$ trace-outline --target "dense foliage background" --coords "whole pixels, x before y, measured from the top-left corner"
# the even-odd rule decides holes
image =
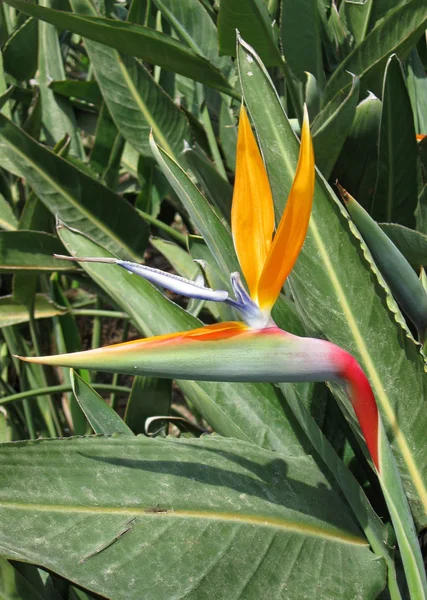
[[[329,339],[356,356],[370,379],[405,487],[421,543],[427,523],[427,388],[423,350],[427,320],[424,266],[427,262],[427,25],[426,0],[228,0],[40,1],[8,0],[0,5],[0,323],[1,327],[0,416],[0,597],[13,600],[110,598],[115,599],[326,599],[408,597],[387,509],[343,386],[322,384],[216,383],[166,380],[45,367],[18,361],[17,355],[63,353],[238,318],[230,307],[166,296],[146,282],[110,265],[68,263],[51,255],[117,256],[169,269],[192,280],[203,272],[209,286],[229,289],[229,273],[238,269],[229,227],[235,162],[237,117],[243,95],[264,156],[278,216],[282,213],[295,171],[303,103],[308,104],[318,172],[311,226],[302,254],[275,308],[274,319],[285,331]],[[336,179],[354,199],[345,207],[337,196]],[[156,161],[149,144],[150,130],[161,150]]]

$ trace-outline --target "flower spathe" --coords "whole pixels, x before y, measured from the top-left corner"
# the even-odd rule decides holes
[[[315,177],[314,156],[307,111],[304,111],[299,158],[294,179],[282,217],[275,233],[273,202],[266,170],[246,112],[243,106],[240,115],[236,164],[236,175],[231,218],[233,239],[240,266],[249,290],[249,294],[238,273],[230,274],[234,299],[224,290],[214,290],[204,285],[139,264],[112,258],[62,258],[83,263],[89,261],[113,264],[145,278],[158,285],[189,297],[227,303],[239,311],[244,322],[222,323],[203,327],[190,331],[157,336],[83,352],[46,357],[23,358],[28,361],[61,366],[80,367],[134,374],[148,374],[160,377],[220,381],[268,381],[272,382],[345,380],[349,383],[351,398],[372,458],[378,470],[378,412],[371,388],[357,361],[342,349],[327,341],[294,336],[278,328],[271,318],[271,310],[301,251],[309,224],[313,198]]]

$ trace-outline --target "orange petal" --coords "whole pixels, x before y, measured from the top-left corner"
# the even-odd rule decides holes
[[[274,228],[274,212],[272,196],[266,170],[245,109],[242,105],[240,116],[237,147],[236,172],[231,217],[234,244],[241,268],[249,289],[252,299],[257,300],[258,281],[271,245]]]
[[[305,106],[304,119],[302,129],[300,152],[295,176],[287,203],[260,278],[258,289],[258,302],[261,309],[271,309],[275,302],[287,277],[292,269],[303,245],[307,232],[312,206],[315,179],[314,160],[314,154],[309,125],[308,113]]]
[[[426,136],[426,134],[416,134],[416,137],[417,141],[422,141]]]

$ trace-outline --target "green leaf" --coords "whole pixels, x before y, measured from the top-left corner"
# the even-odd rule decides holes
[[[96,129],[95,138],[90,157],[90,165],[103,179],[107,172],[113,157],[113,150],[119,142],[123,139],[112,119],[106,104],[102,102],[101,108],[99,112]]]
[[[237,140],[237,131],[236,124],[231,106],[228,98],[223,98],[223,102],[221,104],[219,119],[219,125],[221,145],[228,166],[234,173],[235,169]]]
[[[5,71],[19,81],[24,81],[29,79],[34,76],[37,68],[38,52],[38,22],[33,17],[25,20],[23,24],[14,31],[7,41],[2,51]]]
[[[326,182],[318,175],[312,214],[307,238],[290,278],[291,287],[304,321],[313,335],[327,338],[354,355],[363,367],[370,381],[387,430],[393,432],[391,441],[411,504],[419,526],[427,524],[427,449],[424,443],[424,432],[427,427],[427,415],[422,409],[427,392],[427,380],[424,369],[424,360],[395,303],[387,292],[385,284],[371,261],[364,245]],[[298,144],[269,77],[253,50],[242,42],[239,53],[241,81],[246,103],[253,119],[267,165],[277,214],[281,214],[286,190],[290,190],[298,158]],[[403,401],[405,405],[405,411],[400,410]],[[253,75],[247,75],[249,69]]]
[[[323,600],[334,598],[375,598],[384,585],[384,563],[371,553],[341,498],[320,474],[310,458],[297,459],[290,453],[279,455],[239,441],[205,437],[199,440],[155,440],[121,436],[110,438],[84,438],[65,441],[58,440],[21,443],[16,454],[16,444],[3,444],[0,449],[2,475],[0,493],[1,512],[0,541],[5,555],[36,562],[87,589],[117,600],[148,598],[168,600],[174,595],[220,600],[242,597],[255,600],[268,588],[270,597],[300,600],[308,596]],[[286,556],[286,568],[277,568],[278,556]],[[56,533],[67,528],[67,539]],[[345,570],[337,569],[337,563],[347,565]]]
[[[295,392],[294,388],[289,384],[280,384],[280,388],[284,391],[286,399],[294,415],[321,458],[332,472],[349,504],[352,508],[364,532],[374,551],[383,556],[387,563],[388,571],[389,595],[397,600],[401,598],[396,579],[396,571],[385,526],[373,510],[368,499],[360,489],[359,484],[353,474],[347,469],[342,461],[335,452],[333,448],[316,422]]]
[[[376,178],[378,154],[378,144],[381,110],[382,102],[371,93],[356,108],[354,120],[347,138],[334,170],[334,176],[366,208],[370,211],[375,186]]]
[[[121,134],[141,154],[151,156],[148,139],[151,130],[164,148],[172,155],[178,155],[182,151],[184,138],[190,140],[190,131],[186,117],[169,96],[164,92],[144,66],[134,58],[121,55],[113,48],[86,40],[85,44],[102,94],[112,118]],[[71,0],[72,8],[82,15],[96,16],[96,10],[90,0]]]
[[[63,253],[63,246],[56,236],[41,232],[33,231],[6,231],[0,233],[0,272],[33,271],[68,271],[71,269],[63,261],[54,258],[52,254],[59,254]]]
[[[9,100],[13,95],[15,90],[15,86],[8,86],[6,79],[6,75],[4,70],[3,57],[2,53],[0,51],[0,110],[9,118],[11,118],[11,109]]]
[[[131,56],[137,57],[171,71],[176,72],[231,95],[237,95],[222,74],[207,60],[193,52],[186,46],[173,38],[149,28],[127,22],[99,17],[78,15],[66,12],[46,8],[33,4],[29,4],[23,0],[11,0],[7,3],[24,13],[49,22],[61,29],[66,29],[89,39],[109,46]]]
[[[335,3],[332,3],[327,9],[328,18],[325,14],[322,19],[324,26],[325,34],[323,38],[323,45],[325,48],[325,53],[329,69],[327,70],[334,72],[348,55],[350,51],[351,34],[343,21]],[[322,8],[321,12],[326,9]]]
[[[352,126],[359,97],[359,91],[360,83],[358,78],[353,76],[351,84],[345,88],[346,94],[343,99],[343,90],[329,102],[317,116],[313,123],[312,128],[313,142],[316,160],[316,164],[326,179],[329,178],[337,159],[340,154],[344,144]]]
[[[201,149],[197,147],[194,149],[186,146],[185,151],[185,157],[192,171],[202,186],[205,192],[207,197],[226,221],[229,225],[231,218],[231,206],[233,191],[231,184],[225,179],[220,174],[214,166],[208,159]]]
[[[166,258],[176,272],[183,277],[193,281],[200,272],[200,268],[194,261],[189,253],[174,243],[161,239],[163,238],[150,238],[150,243]]]
[[[369,24],[369,28],[372,29],[377,25],[379,21],[383,19],[390,13],[395,9],[405,4],[408,0],[374,0],[372,4]]]
[[[101,107],[103,99],[98,85],[95,80],[88,81],[70,80],[59,80],[53,81],[49,84],[50,89],[56,94],[68,98],[75,98],[92,104],[98,107]]]
[[[147,241],[147,227],[144,221],[133,208],[122,198],[60,157],[36,142],[15,125],[0,114],[0,165],[15,174],[25,178],[27,182],[52,213],[60,218],[66,218],[69,224],[91,235],[121,257],[138,258],[142,257]]]
[[[231,61],[224,57],[220,57],[218,53],[218,40],[217,29],[211,17],[202,3],[198,0],[181,0],[178,3],[173,0],[154,0],[155,4],[164,16],[176,33],[180,40],[184,43],[196,53],[206,58],[219,69],[224,70],[230,70],[231,66]]]
[[[0,598],[3,600],[45,600],[45,596],[40,594],[26,578],[22,576],[18,569],[9,562],[3,558],[0,558]]]
[[[420,134],[427,133],[427,76],[417,51],[414,47],[407,62],[407,77],[406,77],[409,95],[410,96],[416,132]]]
[[[346,85],[347,72],[353,73],[361,79],[362,88],[371,90],[379,97],[381,92],[382,77],[389,55],[395,53],[401,58],[406,57],[419,39],[426,27],[427,21],[427,8],[425,0],[410,0],[403,5],[398,7],[387,15],[353,50],[341,63],[329,81],[326,90],[327,97],[331,98]]]
[[[239,0],[221,0],[218,21],[218,37],[220,54],[236,56],[236,30],[255,47],[267,66],[281,65],[282,59],[278,47],[277,32],[268,11],[266,4],[263,0],[248,0],[243,3]]]
[[[92,428],[95,433],[104,434],[111,434],[115,433],[133,436],[133,433],[120,417],[93,388],[72,369],[70,375],[74,395]]]
[[[380,130],[377,180],[372,210],[372,215],[376,221],[391,222],[397,223],[410,227],[415,226],[415,219],[414,212],[417,206],[417,163],[418,159],[417,144],[411,105],[400,62],[394,54],[388,61],[384,76],[383,101]]]
[[[38,71],[37,76],[41,100],[42,123],[43,131],[49,145],[53,146],[62,140],[66,134],[71,138],[70,151],[76,156],[83,159],[84,153],[81,138],[77,128],[73,110],[68,100],[62,97],[57,97],[49,86],[52,80],[62,80],[66,77],[60,45],[56,28],[40,20],[39,23]],[[41,6],[49,6],[51,0],[41,0]]]
[[[281,37],[285,59],[295,75],[304,81],[306,72],[312,74],[321,88],[325,86],[325,74],[323,68],[321,37],[320,33],[321,29],[320,17],[316,0],[300,0],[296,3],[292,0],[283,0],[281,10]],[[251,42],[240,29],[243,38]],[[256,48],[256,45],[252,44]]]
[[[353,36],[355,45],[359,44],[364,40],[369,30],[369,24],[372,8],[375,3],[374,0],[367,0],[356,2],[353,0],[343,0],[339,11],[342,16],[347,27]]]
[[[343,189],[341,193],[351,217],[359,230],[383,276],[390,287],[391,291],[405,313],[417,328],[419,340],[424,343],[427,331],[427,296],[415,272],[405,258],[379,226],[361,206]]]
[[[11,231],[16,230],[18,226],[18,222],[14,214],[11,206],[4,197],[0,193],[0,228],[5,230],[9,230]]]
[[[55,273],[51,278],[50,285],[52,298],[56,303],[69,309],[68,313],[57,317],[53,317],[53,332],[55,340],[56,352],[74,352],[82,350],[81,334],[77,325],[75,316],[72,314],[70,304],[60,285],[58,273]],[[88,422],[82,410],[72,394],[63,395],[62,404],[67,411],[66,414],[74,435],[85,435],[88,431]],[[71,385],[69,369],[61,369],[59,378],[66,383]],[[89,383],[90,377],[88,370],[80,369],[79,374]]]
[[[160,379],[153,377],[142,377],[138,376],[134,378],[131,394],[129,396],[124,419],[126,423],[135,434],[145,433],[145,424],[147,419],[154,416],[166,416],[170,414],[171,399],[172,393],[172,381],[167,379]]]
[[[423,265],[427,265],[427,235],[423,233],[413,230],[397,224],[381,223],[379,225],[381,228],[405,257],[408,262],[417,270]]]
[[[22,304],[18,301],[13,299],[12,296],[2,296],[0,299],[0,327],[5,327],[29,321],[29,313],[27,304]],[[63,314],[67,311],[62,307],[56,305],[52,302],[44,294],[37,294],[35,298],[34,307],[34,318],[39,319],[51,317]]]

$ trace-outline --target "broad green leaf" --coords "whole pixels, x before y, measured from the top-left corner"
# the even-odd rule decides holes
[[[282,60],[278,46],[277,31],[268,12],[266,4],[263,0],[248,0],[244,2],[237,0],[221,0],[218,21],[218,37],[220,54],[236,56],[236,30],[255,47],[267,66],[281,65]]]
[[[417,133],[422,134],[427,133],[427,75],[419,57],[418,51],[414,47],[407,62],[407,74],[406,79],[413,112],[415,127]]]
[[[151,8],[151,4],[149,0],[132,0],[130,4],[128,15],[128,21],[146,26],[149,25],[152,19]]]
[[[68,271],[71,269],[63,261],[53,258],[53,254],[59,254],[63,253],[63,246],[56,236],[41,232],[35,231],[5,231],[0,233],[0,272],[33,271]]]
[[[422,408],[427,392],[427,382],[423,358],[384,282],[369,257],[366,248],[325,181],[318,175],[312,214],[307,238],[290,278],[291,286],[303,319],[313,335],[325,337],[353,354],[363,367],[370,381],[387,430],[391,435],[391,441],[411,504],[419,526],[427,524],[427,449],[424,443],[424,432],[427,427],[427,415]],[[253,50],[242,42],[239,54],[241,81],[246,102],[256,128],[267,165],[277,212],[281,214],[286,191],[291,188],[298,157],[298,144],[268,75]],[[405,411],[400,409],[404,403]]]
[[[83,147],[72,108],[68,100],[62,97],[57,97],[49,86],[52,80],[65,80],[65,71],[58,36],[58,32],[55,27],[42,21],[38,21],[39,33],[38,56],[38,71],[37,75],[41,99],[42,128],[49,146],[54,146],[68,134],[71,138],[70,151],[83,160],[84,154]],[[40,5],[49,6],[52,0],[41,0]]]
[[[382,102],[371,93],[356,108],[353,123],[334,170],[334,177],[366,208],[370,210],[375,187],[378,155],[378,142]]]
[[[0,228],[5,230],[12,231],[16,230],[18,226],[18,222],[16,217],[14,214],[11,206],[4,197],[0,193]]]
[[[342,88],[346,85],[347,72],[351,72],[361,79],[362,90],[370,89],[379,97],[381,92],[382,77],[389,55],[395,53],[401,58],[405,58],[418,41],[426,27],[427,21],[427,6],[424,0],[410,0],[388,14],[386,18],[378,23],[376,27],[353,50],[343,61],[329,80],[326,90],[327,97],[332,98]]]
[[[218,37],[216,27],[211,17],[202,3],[198,0],[181,0],[178,3],[173,0],[154,0],[156,5],[174,30],[181,41],[186,44],[196,53],[206,58],[219,69],[226,70],[230,70],[231,66],[230,60],[224,57],[219,57],[218,50]]]
[[[321,25],[317,4],[317,0],[300,0],[296,3],[292,0],[283,0],[281,4],[281,38],[285,60],[293,71],[300,79],[304,80],[306,72],[312,74],[321,88],[325,86],[325,74],[323,68],[321,37],[320,33]],[[240,31],[244,39],[251,43],[244,33]]]
[[[351,217],[359,230],[383,276],[403,311],[416,326],[418,333],[418,338],[423,344],[427,331],[427,296],[416,274],[406,259],[379,226],[361,206],[344,190],[340,190]]]
[[[38,47],[38,24],[37,20],[33,18],[29,18],[19,27],[13,32],[2,50],[3,54],[3,61],[6,72],[13,76],[17,81],[24,81],[33,77],[37,69]]]
[[[290,451],[281,455],[238,441],[212,437],[195,440],[156,440],[120,436],[111,438],[83,438],[65,441],[58,440],[21,443],[18,454],[14,444],[0,446],[1,478],[0,499],[1,506],[0,541],[5,556],[38,563],[85,588],[116,600],[150,599],[169,600],[173,597],[202,598],[220,600],[243,597],[258,600],[268,588],[268,598],[300,600],[309,596],[322,600],[376,597],[384,585],[384,562],[371,553],[345,505],[309,457],[296,459]],[[279,569],[278,556],[287,558]],[[67,538],[57,533],[67,529]],[[346,564],[346,569],[337,569],[337,564]]]
[[[427,265],[427,235],[422,233],[397,224],[385,223],[378,224],[405,257],[408,262],[417,270],[423,265]]]
[[[148,140],[150,129],[164,148],[171,154],[177,156],[183,150],[183,139],[191,139],[187,120],[184,114],[167,94],[160,87],[145,67],[133,57],[121,55],[113,48],[86,40],[85,44],[102,94],[112,118],[121,134],[142,155],[151,155]],[[72,9],[83,15],[96,16],[96,10],[90,0],[71,0]]]
[[[305,453],[302,440],[293,428],[292,417],[284,413],[281,394],[270,384],[211,383],[207,382],[178,381],[180,388],[191,403],[204,417],[216,432],[222,435],[242,439],[278,451],[291,447],[295,456]],[[122,310],[126,311],[139,330],[146,335],[155,335],[178,331],[189,330],[201,326],[201,322],[167,299],[148,282],[116,266],[96,263],[82,263],[83,268],[90,276],[113,300]],[[81,234],[62,226],[59,230],[59,235],[70,254],[80,256],[112,256],[102,248]]]
[[[312,128],[313,142],[316,160],[316,164],[326,179],[329,178],[338,157],[341,151],[352,126],[359,97],[359,79],[353,75],[351,85],[346,87],[347,94],[344,98],[342,91],[330,101],[317,116],[313,123]]]
[[[370,15],[369,28],[372,29],[393,10],[405,4],[408,0],[374,0],[372,3],[371,11]]]
[[[222,176],[200,148],[195,148],[185,147],[185,156],[190,168],[203,188],[207,197],[210,201],[217,209],[220,215],[222,215],[229,225],[231,216],[231,206],[233,189],[229,182],[225,179]]]
[[[28,322],[29,318],[28,306],[13,299],[12,296],[2,296],[0,299],[0,327],[5,327],[16,324]],[[51,317],[63,314],[67,311],[62,307],[56,305],[52,302],[44,294],[37,294],[35,298],[34,307],[34,318],[39,319]]]
[[[171,71],[176,72],[231,95],[237,95],[223,75],[207,60],[193,52],[185,45],[171,37],[146,27],[127,22],[99,17],[80,15],[46,8],[33,4],[29,4],[23,0],[11,0],[7,3],[24,13],[46,21],[62,29],[66,29],[94,41],[114,48],[128,55],[137,57]]]
[[[417,167],[418,155],[414,124],[411,105],[400,62],[394,54],[388,61],[384,75],[383,102],[381,118],[377,179],[372,211],[372,215],[376,221],[390,222],[397,223],[410,227],[415,226],[415,219],[414,212],[417,206]]]
[[[93,388],[73,370],[71,370],[70,377],[74,395],[92,428],[95,433],[104,434],[111,434],[115,433],[133,436],[133,433],[120,417]]]
[[[10,121],[0,114],[0,165],[15,174],[24,178],[38,196],[54,215],[67,220],[70,225],[87,233],[123,258],[128,257],[137,259],[142,256],[146,246],[147,236],[147,228],[145,222],[126,201],[45,147],[36,142]]]
[[[352,473],[348,470],[340,459],[316,422],[295,392],[295,388],[289,384],[280,384],[280,388],[284,391],[287,402],[302,428],[319,455],[331,471],[339,484],[344,495],[352,508],[374,551],[383,556],[387,563],[389,590],[392,598],[400,599],[401,597],[396,579],[396,569],[389,546],[388,537],[385,526],[374,512],[366,496],[360,490],[360,486]]]
[[[126,407],[124,421],[135,434],[145,433],[145,423],[148,418],[155,416],[166,416],[170,414],[171,399],[172,393],[172,381],[167,379],[160,379],[153,377],[137,377],[134,378],[131,392]]]

